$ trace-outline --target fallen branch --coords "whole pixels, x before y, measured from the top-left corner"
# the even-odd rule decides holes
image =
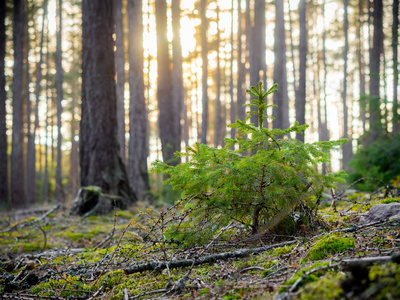
[[[194,259],[175,260],[167,262],[159,261],[151,262],[143,264],[135,265],[128,267],[124,270],[126,274],[131,274],[145,271],[150,270],[162,270],[167,268],[167,266],[170,268],[179,268],[188,267],[194,265],[199,265],[209,263],[213,263],[217,261],[223,260],[227,260],[233,258],[241,258],[249,256],[249,255],[264,252],[277,247],[294,244],[297,241],[293,240],[291,241],[285,242],[273,245],[251,249],[242,249],[230,252],[227,252],[213,255],[205,256],[201,258],[193,260]]]
[[[47,211],[47,212],[37,219],[30,221],[22,223],[19,223],[11,227],[4,230],[0,231],[0,233],[4,233],[9,232],[16,229],[19,229],[30,226],[43,220],[49,215],[61,207],[61,206],[59,203],[58,205]]]

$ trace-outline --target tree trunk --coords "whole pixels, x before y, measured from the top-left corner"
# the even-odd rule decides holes
[[[36,146],[35,142],[36,138],[37,130],[39,126],[39,105],[41,89],[42,74],[43,54],[44,33],[45,27],[45,23],[47,12],[47,0],[43,1],[43,10],[42,29],[40,41],[39,60],[37,67],[37,72],[35,94],[35,115],[34,126],[32,134],[30,139],[28,139],[27,168],[27,190],[28,202],[31,204],[36,203]],[[30,118],[30,115],[27,116]]]
[[[202,51],[201,49],[202,63],[202,114],[201,133],[201,137],[200,139],[202,144],[207,144],[208,119],[208,86],[207,82],[208,76],[208,60],[207,56],[208,52],[207,47],[207,32],[208,24],[206,16],[206,10],[207,6],[206,4],[207,0],[201,0],[201,7],[200,11],[201,17],[201,45]]]
[[[177,124],[180,120],[179,111],[177,111],[174,104],[173,95],[172,72],[170,65],[170,61],[167,34],[167,21],[166,2],[163,0],[156,0],[155,3],[156,23],[157,43],[158,84],[157,94],[159,109],[159,128],[162,147],[162,153],[164,162],[173,165],[178,164],[180,160],[173,156],[175,152],[180,151],[180,135],[177,131]]]
[[[137,199],[129,185],[125,166],[119,154],[116,106],[114,47],[113,35],[114,31],[113,4],[111,0],[82,0],[82,7],[82,110],[80,132],[80,150],[81,186],[99,186],[104,193],[123,197],[119,207],[124,208]]]
[[[23,157],[23,105],[22,101],[23,79],[23,52],[24,30],[24,0],[14,0],[13,32],[14,60],[12,88],[13,98],[12,102],[13,108],[13,122],[12,141],[11,164],[11,199],[13,208],[20,208],[26,206],[26,200],[24,174]]]
[[[265,29],[266,25],[265,12],[265,0],[255,0],[254,9],[254,25],[252,31],[251,43],[250,58],[250,82],[251,86],[257,86],[259,81],[266,82],[265,52]],[[256,126],[258,126],[258,119],[257,115],[253,114],[251,118],[251,122]],[[255,110],[255,107],[251,107],[251,110]]]
[[[221,127],[222,123],[221,106],[221,80],[220,57],[220,44],[219,13],[219,4],[217,4],[216,12],[217,16],[217,35],[216,40],[217,46],[216,44],[217,54],[217,60],[216,83],[216,100],[215,119],[214,124],[215,128],[214,143],[214,147],[216,148],[220,145],[221,139]]]
[[[30,64],[29,60],[30,50],[30,38],[29,33],[30,25],[29,27],[30,16],[29,12],[35,10],[29,8],[28,1],[25,1],[25,28],[24,51],[25,77],[24,80],[24,104],[26,107],[26,123],[27,131],[26,129],[27,146],[27,150],[25,154],[27,164],[26,165],[25,174],[27,179],[32,173],[32,169],[31,171],[29,166],[35,165],[30,163],[32,155],[31,147],[35,145],[32,141],[32,103],[30,89],[31,78],[30,73]],[[26,180],[26,190],[28,191],[31,184],[30,180]]]
[[[292,16],[291,11],[290,1],[288,1],[288,5],[289,23],[290,40],[291,52],[292,66],[293,80],[293,84],[294,90],[295,92],[297,88],[296,71],[296,67],[294,51],[293,32],[292,20]]]
[[[73,193],[77,193],[79,178],[79,172],[78,168],[79,164],[78,155],[78,144],[75,138],[77,134],[77,126],[76,111],[78,103],[79,93],[79,87],[78,83],[79,73],[79,66],[77,62],[78,61],[74,61],[72,68],[72,84],[71,88],[72,92],[71,103],[71,141],[70,172],[70,186]]]
[[[245,117],[245,107],[243,106],[245,103],[245,96],[243,91],[244,89],[243,85],[245,84],[245,66],[242,61],[243,51],[242,40],[243,30],[242,25],[243,27],[242,20],[242,11],[241,0],[239,0],[238,3],[238,60],[237,58],[238,64],[238,68],[237,91],[237,109],[238,119],[243,120]]]
[[[232,0],[231,3],[231,36],[230,41],[231,45],[230,62],[230,122],[231,124],[235,123],[236,119],[236,115],[234,97],[234,80],[233,76],[234,50],[234,24],[233,26],[234,18],[234,1]],[[230,131],[230,138],[233,139],[235,138],[235,128],[231,128]],[[234,146],[231,147],[234,149]],[[223,145],[223,141],[222,139],[222,143]]]
[[[306,14],[306,0],[300,0],[299,5],[299,13],[300,31],[299,54],[299,83],[298,88],[296,91],[295,99],[295,103],[296,121],[301,125],[305,124],[305,117],[306,95],[306,84],[307,50],[307,37]],[[296,138],[304,143],[304,134],[296,133]]]
[[[62,111],[63,89],[63,79],[62,56],[62,0],[58,0],[58,22],[57,35],[56,58],[56,80],[57,102],[57,156],[56,175],[56,179],[55,196],[56,200],[63,203],[64,201],[61,173],[62,152],[61,151],[62,138],[61,131],[62,121],[61,123]]]
[[[49,171],[48,173],[49,167],[48,163],[49,157],[48,153],[49,145],[48,147],[49,137],[49,114],[50,100],[49,89],[50,91],[49,82],[50,67],[49,62],[49,35],[47,35],[46,40],[47,51],[46,52],[46,102],[45,125],[45,158],[44,175],[44,179],[43,183],[44,187],[43,192],[43,200],[46,201],[49,199]],[[72,135],[72,142],[74,142],[74,138]],[[48,31],[48,21],[47,23],[47,33]]]
[[[7,149],[8,145],[7,140],[6,115],[6,101],[5,78],[5,49],[6,43],[5,22],[6,8],[5,1],[1,1],[0,4],[0,210],[4,209],[9,207],[8,176],[8,164]]]
[[[273,98],[274,104],[279,106],[273,110],[274,121],[273,122],[273,127],[276,128],[285,129],[289,127],[289,108],[288,91],[287,80],[286,57],[285,27],[284,20],[284,0],[276,0],[275,3],[276,14],[275,29],[275,40],[274,51],[275,55],[274,74],[274,82],[279,84],[277,93],[274,93]]]
[[[365,68],[364,63],[363,38],[363,30],[362,30],[364,23],[363,18],[364,14],[363,5],[364,1],[359,1],[359,13],[358,36],[357,54],[358,62],[358,66],[360,85],[359,91],[360,95],[360,118],[362,122],[362,132],[365,133],[366,131],[366,95],[365,84],[366,86],[364,69]]]
[[[370,133],[368,139],[369,143],[376,141],[382,132],[382,126],[380,104],[380,93],[379,89],[380,81],[380,67],[381,61],[380,57],[382,52],[383,36],[382,17],[383,19],[383,5],[382,0],[374,0],[373,5],[373,26],[374,30],[373,35],[373,45],[370,54],[370,125]]]
[[[398,71],[398,35],[399,13],[399,0],[393,0],[393,13],[392,36],[392,40],[393,62],[393,134],[398,134],[400,130],[399,118],[398,109],[398,80],[399,76]]]
[[[344,54],[343,87],[342,97],[343,105],[343,138],[347,139],[349,138],[348,131],[349,133],[348,124],[348,118],[347,95],[347,88],[348,72],[347,73],[348,58],[347,60],[349,44],[348,41],[348,26],[349,28],[348,19],[348,0],[344,0],[344,38],[345,42],[344,45],[344,49],[343,56]],[[342,169],[348,170],[348,162],[351,158],[351,146],[352,142],[350,138],[347,143],[342,146]]]
[[[128,168],[129,172],[129,179],[135,193],[140,200],[146,199],[146,193],[149,189],[149,182],[147,166],[148,150],[148,138],[147,131],[148,123],[145,98],[144,93],[143,62],[143,36],[142,13],[142,0],[128,0],[129,31],[129,50],[129,78],[130,96],[129,117],[130,128]]]
[[[125,73],[125,58],[124,41],[123,22],[122,5],[122,0],[114,0],[114,18],[116,33],[116,37],[115,44],[116,48],[115,52],[116,76],[117,80],[116,84],[117,106],[118,139],[120,148],[120,154],[123,161],[125,162],[126,145],[125,138],[125,120],[124,97]]]
[[[172,0],[172,19],[173,41],[172,40],[173,62],[172,76],[173,84],[173,100],[174,110],[177,115],[176,129],[175,130],[179,136],[179,146],[181,142],[182,130],[180,122],[183,108],[184,106],[184,89],[183,84],[182,61],[182,51],[180,33],[180,0]]]

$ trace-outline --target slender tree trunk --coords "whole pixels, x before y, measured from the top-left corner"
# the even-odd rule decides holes
[[[128,46],[129,60],[129,78],[130,96],[129,117],[130,128],[128,169],[130,183],[138,198],[142,200],[146,198],[146,194],[149,189],[149,182],[147,166],[148,150],[148,139],[147,130],[148,124],[146,106],[144,94],[145,90],[143,72],[143,35],[142,12],[142,0],[128,0],[129,32]]]
[[[296,65],[295,60],[294,49],[293,34],[292,17],[291,10],[290,1],[288,1],[288,5],[289,23],[290,38],[291,54],[292,64],[293,80],[293,84],[294,90],[295,92],[297,88],[296,71]]]
[[[13,98],[12,102],[13,108],[13,122],[12,141],[11,164],[11,199],[13,208],[20,208],[26,206],[27,202],[26,201],[23,159],[23,102],[22,96],[23,84],[23,52],[24,30],[24,0],[14,0],[13,30],[14,60],[12,88]]]
[[[373,35],[373,46],[371,50],[370,61],[370,130],[369,139],[368,139],[370,143],[377,140],[379,136],[382,132],[382,122],[380,106],[380,93],[379,89],[380,79],[380,67],[381,61],[380,57],[382,52],[383,38],[383,29],[382,25],[383,13],[383,5],[382,0],[374,0],[373,5],[373,26],[374,30]]]
[[[116,103],[115,70],[113,32],[114,34],[113,4],[111,0],[82,0],[82,14],[83,18],[82,27],[82,111],[80,131],[80,147],[81,187],[93,185],[101,187],[104,193],[121,196],[122,200],[119,206],[125,208],[136,199],[135,195],[129,185],[125,166],[119,154]]]
[[[26,125],[27,129],[26,133],[27,141],[27,150],[25,154],[27,163],[25,172],[26,178],[29,178],[30,174],[36,170],[30,170],[30,166],[34,165],[30,163],[32,155],[31,147],[35,145],[32,141],[32,103],[30,89],[31,78],[30,73],[30,64],[29,60],[30,50],[29,22],[30,12],[28,1],[25,1],[25,29],[24,52],[25,76],[24,88],[25,87],[24,94],[25,92],[24,103],[26,107]],[[29,180],[26,180],[26,190],[28,191],[30,187],[31,183]]]
[[[6,43],[5,22],[6,8],[5,1],[0,1],[0,210],[5,208],[9,208],[8,167],[8,162],[7,149],[8,145],[7,140],[6,115],[6,96],[5,83],[6,79],[5,74],[5,49]]]
[[[348,118],[347,95],[347,87],[348,73],[347,69],[348,63],[348,58],[347,60],[349,44],[348,39],[348,26],[349,28],[348,19],[348,0],[344,0],[344,38],[345,42],[344,47],[344,54],[343,52],[344,57],[343,90],[342,94],[343,114],[343,138],[349,139]],[[342,146],[342,167],[344,170],[348,170],[348,165],[347,167],[348,162],[351,158],[351,146],[352,140],[351,142],[351,138],[346,144]]]
[[[243,106],[245,103],[245,99],[244,90],[243,86],[245,82],[245,66],[242,60],[243,53],[242,38],[243,33],[242,14],[242,7],[241,5],[242,1],[238,0],[238,56],[238,68],[237,91],[237,109],[238,119],[243,120],[245,117],[245,107]]]
[[[46,103],[45,126],[45,159],[44,174],[44,178],[43,183],[44,187],[43,191],[44,201],[47,201],[49,198],[49,174],[48,170],[49,168],[48,163],[49,157],[48,153],[49,145],[48,147],[49,135],[49,129],[48,131],[49,123],[49,115],[50,99],[49,90],[50,92],[49,81],[50,68],[49,61],[49,36],[47,33],[46,41],[47,50],[46,53]],[[72,136],[72,143],[74,143],[74,136]],[[47,31],[48,33],[48,21],[47,23]]]
[[[178,164],[180,160],[173,156],[176,151],[180,151],[180,134],[176,131],[179,126],[175,125],[179,122],[179,113],[174,106],[173,94],[172,71],[170,67],[170,61],[167,34],[167,19],[166,2],[163,0],[156,0],[155,3],[156,23],[157,43],[158,84],[157,93],[159,108],[159,129],[162,148],[162,153],[164,162],[174,165]]]
[[[219,20],[220,13],[219,15],[220,8],[218,3],[217,5],[216,11],[217,15],[217,35],[216,39],[217,39],[216,43],[217,55],[217,60],[216,83],[216,100],[215,119],[214,124],[215,128],[214,143],[214,147],[216,148],[220,145],[221,139],[221,127],[222,123],[221,106],[221,81],[220,58],[220,37]]]
[[[37,73],[35,95],[36,100],[35,105],[35,117],[34,126],[32,134],[32,138],[28,140],[28,147],[27,172],[27,191],[28,201],[31,205],[36,202],[36,154],[36,148],[35,144],[37,131],[39,126],[39,107],[41,88],[42,75],[43,53],[44,34],[45,28],[45,23],[47,12],[47,0],[43,1],[43,10],[42,29],[40,41],[39,60],[37,67]],[[27,116],[30,118],[30,115]]]
[[[202,144],[207,144],[208,119],[208,86],[207,82],[208,76],[208,60],[207,56],[208,52],[207,47],[207,32],[208,24],[206,16],[206,10],[207,6],[206,4],[207,0],[201,0],[201,6],[200,10],[201,18],[201,43],[202,51],[201,49],[202,63],[202,114],[201,133],[201,137],[200,139]]]
[[[126,153],[125,130],[125,120],[124,97],[125,75],[125,58],[124,41],[123,22],[122,5],[122,0],[114,0],[114,15],[116,34],[116,38],[115,43],[116,47],[115,54],[115,59],[117,79],[116,83],[117,103],[117,111],[118,133],[118,139],[120,147],[120,154],[123,161],[125,162]]]
[[[321,129],[321,135],[320,140],[323,141],[329,141],[328,119],[327,112],[327,93],[326,89],[327,85],[327,71],[326,50],[326,30],[324,25],[322,37],[322,47],[323,57],[322,55],[323,63],[323,92],[324,96],[323,100],[324,104],[324,122]],[[323,23],[325,24],[325,0],[324,0],[322,8],[323,14]],[[327,165],[325,162],[322,166],[322,173],[325,174],[327,173]]]
[[[250,59],[250,82],[252,86],[257,86],[259,81],[263,81],[265,83],[266,79],[265,56],[265,29],[266,25],[265,14],[265,0],[255,0],[254,11],[254,26],[252,30],[251,44]],[[251,118],[251,122],[256,126],[258,126],[258,119],[257,115],[253,114]],[[255,110],[255,106],[250,109]]]
[[[398,41],[399,7],[399,0],[393,0],[393,12],[392,35],[392,41],[393,63],[393,134],[398,134],[400,130],[399,118],[398,109],[398,81],[399,77],[398,66]]]
[[[306,95],[306,78],[307,56],[307,37],[306,14],[306,0],[300,0],[299,5],[299,13],[300,31],[299,54],[299,83],[297,91],[296,89],[295,105],[296,117],[296,121],[301,125],[305,124],[305,117]],[[304,134],[296,133],[296,138],[304,143]]]
[[[274,82],[279,84],[279,88],[277,93],[274,93],[273,98],[274,104],[278,106],[273,112],[274,119],[273,126],[275,128],[285,129],[289,127],[289,108],[288,91],[287,80],[286,57],[286,51],[284,15],[284,0],[275,0],[275,12],[276,10],[275,19],[275,39],[274,51],[275,55],[274,74]]]
[[[61,147],[62,141],[61,128],[62,124],[61,120],[62,116],[63,84],[63,78],[62,55],[62,0],[58,0],[58,22],[57,35],[56,58],[56,79],[57,101],[57,154],[56,177],[56,183],[55,196],[56,200],[63,203],[65,199],[63,193],[61,169],[62,156]]]
[[[176,127],[175,131],[179,134],[179,147],[178,151],[180,151],[180,147],[182,132],[181,124],[180,121],[182,117],[182,112],[184,108],[184,89],[183,84],[182,61],[182,52],[180,32],[180,0],[172,0],[172,21],[173,39],[172,43],[173,57],[173,67],[172,71],[173,85],[174,112],[175,111],[177,115]]]
[[[230,62],[230,122],[231,124],[235,123],[236,119],[236,115],[234,97],[234,80],[233,76],[234,50],[234,28],[233,24],[234,16],[234,1],[232,0],[231,3],[231,20],[232,18],[231,27],[231,36],[230,41],[231,45]],[[230,138],[233,139],[235,138],[235,128],[231,128],[230,131]],[[223,141],[222,139],[222,145],[223,143],[224,139]],[[234,150],[234,146],[232,146],[233,148]]]
[[[71,107],[71,145],[70,168],[70,181],[71,185],[70,185],[72,193],[76,194],[78,188],[79,176],[79,172],[78,168],[79,164],[78,155],[78,144],[75,138],[77,135],[77,125],[76,112],[79,94],[79,87],[78,83],[79,73],[79,66],[77,62],[78,61],[74,61],[72,68],[72,84],[71,88],[72,92]]]
[[[358,36],[358,47],[357,52],[359,77],[360,83],[360,118],[362,122],[362,130],[364,134],[366,131],[366,94],[365,85],[366,85],[364,69],[365,68],[364,64],[363,37],[363,30],[362,30],[364,23],[363,18],[364,16],[363,1],[359,1],[359,13]]]

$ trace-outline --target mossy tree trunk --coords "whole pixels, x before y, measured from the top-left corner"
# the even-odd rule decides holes
[[[122,196],[125,206],[137,199],[129,185],[125,166],[119,154],[117,135],[116,90],[115,78],[114,47],[113,35],[114,31],[113,6],[112,0],[83,0],[82,5],[83,26],[82,39],[82,114],[80,128],[80,150],[81,186],[95,185],[101,187],[102,193]]]

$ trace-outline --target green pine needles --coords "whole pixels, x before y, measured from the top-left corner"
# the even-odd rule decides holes
[[[239,135],[234,139],[225,139],[225,146],[220,149],[197,143],[187,149],[187,153],[176,153],[180,156],[189,156],[189,161],[172,167],[158,160],[153,165],[153,170],[168,175],[167,184],[182,191],[182,200],[178,202],[179,216],[176,223],[167,230],[167,236],[186,242],[204,243],[209,240],[222,228],[232,221],[239,222],[254,233],[266,230],[273,230],[283,233],[294,232],[298,224],[313,225],[316,207],[315,203],[321,196],[324,189],[333,188],[335,182],[343,181],[344,171],[323,175],[317,172],[318,164],[330,162],[330,151],[341,146],[346,140],[310,143],[305,143],[289,138],[291,133],[303,132],[309,126],[296,124],[286,129],[269,129],[263,125],[266,118],[274,119],[264,115],[268,107],[266,100],[267,96],[277,91],[277,84],[273,85],[268,91],[264,91],[261,81],[257,88],[253,86],[245,92],[256,98],[248,106],[256,107],[256,111],[247,112],[248,116],[243,120],[239,120],[228,126],[236,129]],[[250,122],[251,114],[258,114],[259,127]]]

